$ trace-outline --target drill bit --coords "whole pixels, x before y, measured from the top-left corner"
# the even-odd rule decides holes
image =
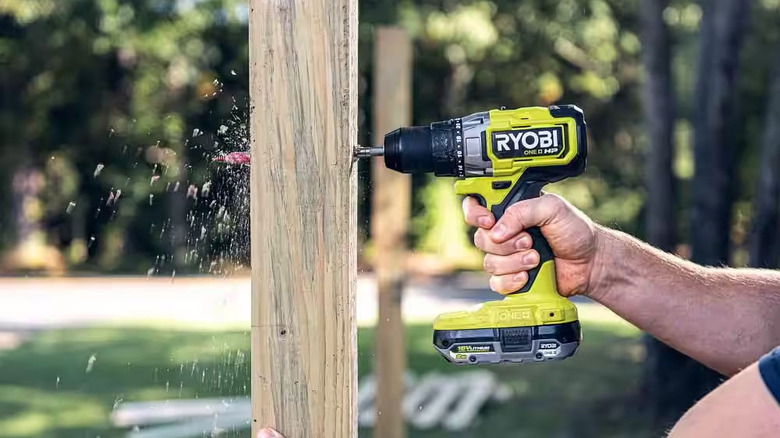
[[[377,156],[384,156],[384,147],[365,147],[358,145],[354,149],[354,157],[359,159],[360,158],[367,158]]]
[[[211,161],[219,162],[223,162],[230,165],[234,165],[249,164],[250,158],[249,154],[245,152],[233,152],[228,154],[214,157]],[[363,147],[359,145],[354,148],[354,158],[366,158],[384,155],[384,147]]]

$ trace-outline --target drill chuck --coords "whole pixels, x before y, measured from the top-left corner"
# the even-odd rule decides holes
[[[427,173],[432,172],[437,176],[462,176],[463,161],[462,134],[460,127],[460,119],[434,123],[429,126],[403,127],[391,132],[385,136],[384,145],[384,156],[386,167],[404,173]]]
[[[402,173],[424,173],[433,172],[433,157],[431,151],[431,132],[429,127],[404,127],[394,130],[386,135],[384,141],[384,155],[385,165],[389,168]]]

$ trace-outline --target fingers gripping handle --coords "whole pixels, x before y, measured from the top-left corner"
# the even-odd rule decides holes
[[[531,236],[533,243],[532,248],[538,252],[540,256],[539,264],[534,268],[528,271],[528,281],[522,288],[514,293],[520,293],[529,291],[533,285],[537,277],[542,266],[545,262],[552,261],[554,257],[552,250],[542,233],[540,227],[532,227],[525,230]]]
[[[523,200],[540,197],[542,187],[547,183],[543,181],[524,181],[520,180],[506,197],[502,203],[490,207],[491,211],[494,215],[497,222],[502,217],[508,207]],[[539,227],[531,227],[524,230],[532,237],[532,249],[536,250],[540,256],[540,261],[536,267],[528,271],[528,280],[523,288],[513,293],[521,293],[530,291],[544,263],[553,261],[554,255],[550,246]]]

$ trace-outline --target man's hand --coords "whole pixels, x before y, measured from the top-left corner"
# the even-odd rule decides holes
[[[594,277],[598,244],[596,227],[590,219],[563,199],[555,195],[546,194],[540,197],[519,202],[509,207],[497,224],[492,214],[472,197],[464,199],[463,206],[466,222],[479,228],[474,237],[475,245],[487,254],[484,259],[484,269],[492,274],[490,285],[494,291],[504,294],[510,293],[522,288],[528,279],[527,271],[537,266],[540,255],[532,248],[531,236],[523,230],[531,227],[538,226],[550,245],[555,257],[557,281],[559,293],[564,296],[589,293],[595,283]]]

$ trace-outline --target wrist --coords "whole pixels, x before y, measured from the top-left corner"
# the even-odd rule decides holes
[[[616,276],[620,275],[621,269],[617,266],[621,258],[627,256],[618,254],[621,251],[618,237],[615,232],[600,225],[595,225],[595,251],[593,256],[588,287],[584,295],[597,301],[602,301],[603,297],[608,294],[613,287],[619,280]]]

